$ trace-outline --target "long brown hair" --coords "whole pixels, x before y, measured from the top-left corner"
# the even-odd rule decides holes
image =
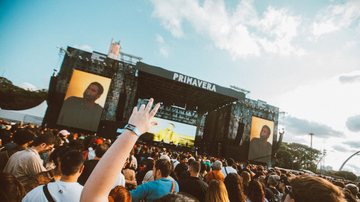
[[[225,185],[222,181],[216,180],[211,180],[209,184],[209,186],[205,196],[205,202],[229,202],[228,193],[226,189]]]
[[[319,177],[311,176],[299,176],[301,177],[296,177],[290,180],[290,184],[292,187],[292,193],[290,196],[298,202],[312,201],[323,202],[345,202],[344,194],[341,189],[334,185],[329,181]]]
[[[242,176],[242,181],[244,186],[248,186],[249,182],[251,181],[251,177],[250,173],[246,171],[242,171],[240,174],[241,178]]]
[[[8,173],[0,173],[0,188],[1,186],[0,193],[0,199],[4,201],[11,202],[20,202],[25,195],[25,190],[22,184],[12,175]]]
[[[262,184],[257,180],[253,180],[249,183],[247,196],[251,201],[252,202],[264,202],[265,197],[265,193]]]
[[[224,182],[228,193],[229,199],[232,202],[245,202],[246,200],[246,196],[245,196],[243,187],[242,182],[239,175],[236,173],[229,173],[225,179]]]

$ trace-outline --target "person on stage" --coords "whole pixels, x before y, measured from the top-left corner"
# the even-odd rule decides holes
[[[94,102],[102,95],[104,90],[103,86],[97,82],[91,82],[88,86],[84,92],[83,97],[79,97],[73,96],[67,98],[64,102],[61,110],[59,116],[57,124],[91,131],[97,131],[98,126],[99,122],[103,109],[100,105]]]

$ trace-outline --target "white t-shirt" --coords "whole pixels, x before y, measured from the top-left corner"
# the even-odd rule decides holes
[[[93,160],[95,157],[96,156],[95,151],[92,147],[89,147],[88,150],[88,160]]]
[[[134,155],[131,155],[131,160],[130,164],[133,168],[134,166],[135,171],[137,169],[138,165],[137,160]]]
[[[176,166],[180,163],[177,159],[171,159],[171,162],[173,163],[173,167],[175,170]]]
[[[149,170],[145,175],[143,179],[142,184],[147,183],[145,182],[153,181],[154,180],[153,171],[154,170]]]
[[[116,181],[113,187],[114,188],[117,186],[121,186],[125,187],[125,183],[126,183],[124,175],[121,173],[120,173],[116,180]]]
[[[153,170],[149,170],[145,175],[143,180],[142,183],[143,184],[147,182],[154,181]],[[170,176],[167,177],[173,181],[176,181]]]
[[[52,182],[48,184],[48,188],[51,195],[53,199],[57,202],[63,201],[66,202],[79,202],[83,186],[76,182],[71,182],[55,181],[57,182]],[[23,202],[48,202],[48,201],[44,193],[43,188],[44,185],[35,188],[25,195],[25,196],[22,201]]]
[[[230,166],[225,166],[227,167],[222,167],[221,171],[223,174],[225,178],[227,175],[227,174],[232,173],[237,173],[237,170]],[[225,170],[226,168],[226,172]]]
[[[31,148],[25,150],[19,151],[15,153],[11,156],[4,169],[3,172],[9,173],[13,175],[21,182],[25,182],[38,174],[42,172],[47,171],[45,167],[43,165],[43,161],[40,157],[37,151]]]

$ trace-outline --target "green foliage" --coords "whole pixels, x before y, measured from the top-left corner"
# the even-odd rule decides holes
[[[305,169],[310,170],[314,172],[316,171],[316,163],[320,157],[321,156],[321,152],[319,150],[313,149],[305,145],[300,144],[296,143],[281,143],[281,145],[277,153],[276,153],[274,165],[280,167],[284,168],[297,170],[301,169]]]
[[[32,91],[23,89],[12,84],[13,83],[5,78],[1,77],[0,78],[0,108],[2,109],[13,110],[22,110],[31,108],[37,106],[47,98],[47,91],[43,89],[44,90]]]
[[[321,171],[326,175],[331,176],[336,178],[340,178],[352,181],[357,181],[358,177],[353,173],[348,171]]]

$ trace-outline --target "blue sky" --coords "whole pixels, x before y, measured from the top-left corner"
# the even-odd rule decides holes
[[[0,76],[5,76],[18,85],[40,88],[47,88],[53,69],[59,67],[61,63],[57,47],[73,46],[87,50],[93,50],[106,53],[111,39],[120,40],[124,52],[142,57],[144,62],[212,82],[227,87],[234,85],[252,91],[247,97],[264,100],[286,112],[285,116],[280,120],[281,126],[285,128],[285,140],[291,142],[309,143],[308,133],[314,132],[314,147],[321,150],[326,149],[327,155],[323,164],[338,169],[342,163],[338,161],[360,149],[358,138],[360,130],[360,96],[358,92],[360,85],[360,0],[348,1],[325,0],[319,1],[259,1],[243,0],[239,1],[189,0],[147,1],[143,0],[123,1],[35,1],[16,1],[4,0],[0,4]],[[346,169],[360,173],[359,156],[350,161]]]

